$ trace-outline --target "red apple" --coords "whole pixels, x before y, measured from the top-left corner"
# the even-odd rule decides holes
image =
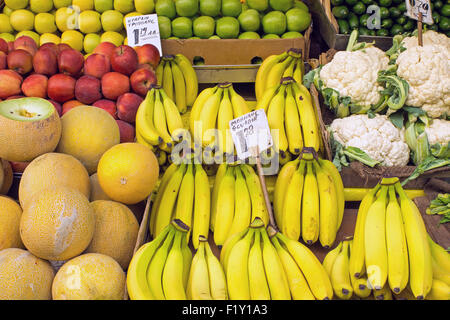
[[[6,55],[9,51],[8,49],[8,45],[7,41],[2,38],[0,38],[0,51],[4,52]]]
[[[117,72],[109,72],[102,76],[101,80],[102,90],[103,95],[106,99],[115,100],[121,95],[130,91],[130,82],[127,76]]]
[[[137,111],[139,107],[143,100],[142,97],[134,93],[125,93],[118,98],[117,101],[118,118],[129,123],[134,123],[135,121]]]
[[[36,53],[33,58],[33,64],[34,72],[45,75],[50,76],[55,75],[58,71],[58,62],[57,55],[54,50],[47,46],[48,47],[40,47]]]
[[[62,108],[61,104],[53,100],[49,99],[48,100],[49,102],[53,104],[59,115],[60,116],[62,116]]]
[[[21,49],[16,49],[14,50],[8,54],[7,59],[8,68],[17,72],[22,75],[29,73],[33,68],[33,57],[28,51]]]
[[[24,80],[21,87],[23,94],[28,97],[37,97],[44,98],[44,100],[47,96],[47,90],[48,80],[47,76],[40,74],[33,74],[24,79]]]
[[[80,74],[84,64],[84,56],[78,51],[72,48],[61,51],[58,57],[58,64],[59,72],[70,75],[76,77]]]
[[[103,109],[109,113],[116,119],[117,119],[117,112],[116,103],[113,101],[106,99],[101,99],[93,103],[93,106],[98,107]]]
[[[118,119],[116,121],[119,127],[120,137],[120,143],[133,142],[135,141],[135,129],[133,125],[122,120]]]
[[[0,51],[0,70],[8,68],[7,67],[7,54],[2,51]]]
[[[76,82],[75,78],[65,74],[55,74],[49,78],[48,83],[48,88],[47,93],[49,98],[57,102],[62,103],[73,99],[74,97],[75,86]]]
[[[156,84],[157,82],[156,76],[154,72],[146,68],[142,68],[137,70],[130,76],[130,82],[132,90],[136,93],[143,97],[146,95],[152,84]]]
[[[59,53],[67,49],[72,49],[72,48],[69,44],[65,43],[60,43],[58,44],[57,45],[58,53]]]
[[[110,42],[101,42],[101,43],[97,45],[97,46],[93,51],[93,53],[103,54],[104,55],[111,59],[113,53],[116,48],[116,45]]]
[[[102,54],[92,54],[86,58],[84,65],[84,74],[93,76],[99,79],[101,79],[104,74],[111,71],[110,70],[111,68],[109,58],[106,56]]]
[[[70,100],[63,103],[62,108],[62,114],[60,115],[63,115],[69,111],[70,110],[78,106],[84,105],[84,104],[77,100]]]
[[[38,49],[38,50],[45,49],[49,49],[54,52],[55,55],[58,55],[59,51],[60,51],[57,44],[50,42],[49,42],[42,44]]]
[[[141,46],[136,48],[135,49],[138,56],[138,62],[141,66],[142,65],[148,64],[149,65],[155,70],[158,65],[160,61],[160,55],[159,51],[156,46],[155,46],[151,44],[145,44]]]
[[[138,57],[136,51],[131,47],[127,45],[121,45],[115,49],[110,59],[111,65],[112,70],[129,76],[137,69],[138,65]]]
[[[14,96],[10,96],[6,99],[4,100],[11,100],[15,99],[24,98],[26,97],[23,95],[12,95]]]
[[[14,41],[9,41],[8,44],[8,53],[14,50]]]
[[[37,52],[38,48],[37,44],[36,43],[31,37],[27,36],[21,36],[14,40],[14,48],[15,50],[20,49],[22,49],[29,52],[33,57],[36,52]]]
[[[79,101],[87,105],[89,105],[102,98],[101,89],[101,81],[95,77],[90,75],[84,75],[79,78],[76,83],[75,88],[75,98]]]
[[[20,74],[12,70],[6,69],[0,71],[0,99],[5,99],[11,96],[18,95],[22,94],[21,86],[23,79]]]

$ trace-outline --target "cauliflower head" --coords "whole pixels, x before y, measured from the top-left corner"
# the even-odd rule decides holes
[[[445,47],[446,47],[447,51],[450,51],[450,38],[446,36],[447,35],[431,30],[427,30],[429,31],[424,32],[422,36],[423,41],[423,45],[441,45]],[[418,43],[418,37],[416,36],[412,36],[410,37],[405,37],[402,41],[402,46],[406,49],[410,49],[410,48],[419,46]]]
[[[340,96],[349,96],[353,103],[363,106],[367,106],[378,103],[380,99],[380,90],[384,89],[377,81],[379,71],[384,70],[388,67],[389,59],[383,51],[375,47],[369,47],[362,50],[352,51],[340,51],[336,53],[332,61],[323,66],[320,72],[320,77],[326,87],[331,88],[339,92]]]
[[[429,144],[433,145],[437,143],[443,145],[448,144],[450,141],[450,121],[445,120],[441,119],[433,119],[432,123],[429,126],[425,127],[425,131],[427,135]]]
[[[390,121],[386,115],[377,115],[372,118],[365,114],[358,114],[344,118],[336,119],[331,123],[330,127],[334,138],[345,147],[356,147],[362,150],[373,159],[378,161],[385,166],[407,166],[410,156],[410,150],[405,140],[404,131],[397,128]]]

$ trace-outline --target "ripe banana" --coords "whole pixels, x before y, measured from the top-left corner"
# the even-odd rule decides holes
[[[230,85],[229,88],[229,92],[231,101],[233,108],[234,119],[248,113],[251,111],[247,103],[244,98],[237,93],[234,89],[232,85]]]
[[[183,233],[180,231],[178,231],[175,236],[173,244],[168,254],[166,259],[162,276],[162,284],[164,295],[167,300],[186,300],[186,296],[183,277],[184,260],[181,248],[183,244],[187,245],[185,240],[183,242]],[[156,276],[152,274],[152,277]]]
[[[286,68],[283,73],[281,78],[292,77],[293,77],[294,71],[297,61],[296,59],[292,59],[290,63]]]
[[[175,218],[180,220],[192,229],[193,208],[194,202],[194,192],[195,188],[194,177],[194,164],[187,164],[187,169],[183,177],[178,194],[176,204]]]
[[[265,271],[262,250],[261,245],[262,247],[261,240],[262,242],[260,228],[255,230],[254,242],[251,247],[249,252],[248,263],[248,272],[250,295],[251,300],[270,300],[271,297]]]
[[[285,70],[291,63],[294,59],[293,57],[289,55],[284,61],[279,62],[273,66],[269,72],[265,81],[264,90],[272,87],[277,85],[281,80],[283,76],[283,74]]]
[[[223,92],[223,88],[219,87],[215,93],[206,100],[204,104],[201,112],[199,117],[199,121],[201,121],[202,127],[202,140],[201,140],[203,147],[210,145],[215,141],[215,136],[213,131],[216,127],[217,117]]]
[[[205,245],[206,241],[200,241],[196,252],[193,258],[190,270],[187,290],[186,295],[188,300],[212,300],[211,292],[210,287],[208,265],[206,257]]]
[[[186,98],[186,102],[187,106],[193,106],[198,94],[198,78],[196,73],[190,61],[184,55],[180,54],[175,54],[174,61],[177,65],[181,71],[184,77],[186,86],[185,90]]]
[[[211,207],[210,226],[210,230],[214,232],[215,218],[216,220],[217,210],[217,200],[219,192],[219,186],[221,182],[221,181],[225,174],[228,166],[226,162],[222,162],[217,169],[211,196]]]
[[[155,91],[154,115],[153,113],[155,128],[156,130],[161,137],[165,145],[170,148],[173,142],[171,134],[169,132],[167,125],[167,119],[163,103],[161,100],[161,96],[159,91]]]
[[[229,122],[234,118],[233,113],[233,108],[232,103],[229,96],[229,89],[225,88],[223,93],[223,97],[220,103],[217,120],[217,128],[219,131],[219,154],[224,154],[230,155],[234,153],[234,146],[229,125]]]
[[[179,111],[176,104],[168,96],[162,88],[158,90],[160,94],[162,99],[167,122],[167,127],[171,135],[172,139],[178,141],[182,136],[184,129],[184,125]]]
[[[153,120],[154,107],[155,95],[155,89],[151,89],[147,94],[145,98],[140,105],[136,114],[136,133],[142,137],[145,141],[154,146],[159,144],[162,142],[162,138],[160,138],[159,134],[156,130]]]
[[[266,89],[265,83],[272,68],[279,62],[284,60],[288,56],[288,52],[284,52],[278,55],[272,55],[268,57],[263,61],[258,70],[255,81],[255,93],[258,102],[260,100],[263,94]]]
[[[174,100],[178,109],[180,113],[184,113],[187,111],[186,92],[186,85],[184,77],[182,72],[178,65],[175,61],[171,61],[170,64],[172,71],[173,78],[173,82],[174,88],[173,86],[174,94]]]
[[[341,252],[337,256],[332,266],[331,271],[331,275],[330,277],[334,292],[336,296],[342,299],[346,300],[351,298],[353,294],[353,287],[351,282],[349,270],[348,266],[349,258],[349,241],[344,240],[343,243]]]
[[[352,274],[351,274],[349,270],[349,275],[353,289],[354,294],[358,297],[362,299],[367,298],[371,295],[372,291],[368,286],[368,281],[367,277],[363,276],[357,278]],[[350,260],[353,253],[353,239],[349,240],[350,246],[350,255],[349,260]]]
[[[387,282],[386,283],[380,290],[375,289],[374,291],[373,289],[373,295],[376,300],[392,300],[393,298],[392,292]]]
[[[251,220],[251,212],[252,208],[250,194],[248,190],[246,181],[244,176],[239,166],[236,166],[235,171],[235,197],[234,195],[235,207],[233,221],[227,236],[230,236],[243,230],[249,227]]]
[[[264,196],[262,188],[261,183],[258,176],[250,165],[245,164],[240,167],[245,177],[247,183],[247,187],[249,191],[251,199],[252,211],[252,216],[251,220],[252,222],[257,218],[261,219],[266,227],[269,222],[269,215]]]
[[[425,299],[430,300],[450,300],[450,286],[444,282],[437,279],[433,279],[431,289],[430,291],[425,298]]]
[[[303,137],[301,129],[300,119],[295,98],[293,94],[292,86],[288,86],[286,90],[285,111],[285,124],[290,153],[297,155],[299,154],[303,147]]]
[[[171,58],[167,58],[169,59],[164,63],[162,83],[162,86],[164,90],[171,100],[175,100],[174,87],[173,79],[173,75],[171,66],[170,61]]]
[[[229,256],[231,250],[237,242],[243,238],[247,233],[249,229],[250,228],[248,228],[238,233],[237,233],[228,237],[221,249],[220,254],[220,262],[224,269],[225,273],[227,272],[227,268]]]
[[[196,133],[195,126],[195,122],[199,121],[203,106],[207,99],[212,95],[213,95],[218,88],[217,86],[213,87],[210,87],[205,89],[199,94],[194,103],[191,110],[189,122],[189,128],[192,136],[196,137],[195,142],[201,142],[201,137],[198,137],[194,134]]]
[[[208,271],[210,288],[212,299],[217,300],[227,300],[228,298],[227,282],[226,281],[225,273],[222,266],[217,258],[212,251],[208,243],[205,244],[206,252],[206,258],[208,267]]]
[[[272,133],[277,133],[279,138],[273,138],[273,142],[276,150],[281,153],[282,152],[287,152],[288,148],[288,142],[285,130],[285,96],[286,86],[282,85],[271,101],[268,108],[267,115],[268,123]]]
[[[197,249],[199,244],[199,236],[208,237],[210,217],[211,203],[210,189],[209,180],[207,175],[201,164],[195,164],[194,189],[194,206],[192,234],[192,240],[194,248]]]
[[[297,59],[294,71],[292,76],[296,82],[300,84],[303,83],[304,64],[302,60],[303,59]]]
[[[343,244],[342,240],[336,247],[328,252],[324,258],[322,264],[324,267],[328,275],[331,276],[331,273],[333,265],[338,255],[341,251]]]
[[[232,224],[235,213],[235,184],[234,167],[228,167],[224,177],[222,179],[220,184],[217,198],[216,211],[215,223],[214,232],[214,242],[219,246],[223,245],[227,238]]]
[[[267,115],[269,105],[274,96],[279,89],[281,85],[281,83],[271,88],[268,88],[264,93],[260,100],[257,101],[257,105],[256,109],[263,109]]]
[[[162,80],[164,76],[164,66],[166,62],[164,59],[161,59],[161,60],[157,67],[155,71],[156,81],[157,79],[157,84],[158,86],[162,86]]]
[[[319,182],[321,183],[325,181],[318,181],[320,176],[316,178],[316,176],[313,170],[313,163],[309,159],[306,163],[306,172],[304,180],[304,192],[302,198],[302,215],[301,219],[302,233],[302,238],[306,243],[310,245],[316,242],[319,237],[319,232],[320,214],[321,210],[320,206],[322,202],[319,203],[320,197],[319,192]],[[322,187],[320,191],[324,188]]]

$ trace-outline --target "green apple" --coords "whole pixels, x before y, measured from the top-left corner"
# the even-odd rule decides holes
[[[45,33],[40,36],[40,46],[41,46],[45,43],[51,42],[50,43],[58,44],[61,42],[61,38],[57,35],[53,33]]]
[[[15,37],[16,39],[22,36],[27,36],[33,39],[38,47],[39,47],[40,43],[40,35],[33,31],[29,30],[25,30],[25,31],[18,32]]]
[[[281,37],[279,35],[275,34],[266,34],[261,38],[264,39],[280,39]]]
[[[31,11],[35,13],[42,13],[51,11],[53,8],[53,2],[51,1],[34,0],[30,0],[29,2],[30,8]]]
[[[57,31],[57,27],[55,23],[55,16],[49,13],[38,13],[35,17],[34,26],[35,32],[36,30],[39,34],[48,33],[53,33]]]
[[[113,0],[94,0],[94,3],[95,11],[102,13],[108,10],[112,10],[113,8]]]
[[[78,29],[78,21],[79,15],[76,11],[71,8],[67,7],[63,7],[58,9],[55,14],[55,22],[59,31],[63,32],[69,30]]]
[[[118,32],[112,31],[105,31],[101,36],[101,42],[110,42],[118,46],[122,45],[124,40],[124,36]]]
[[[136,11],[142,14],[150,14],[154,13],[155,9],[155,1],[153,0],[135,0],[135,3],[134,1]]]
[[[76,30],[67,30],[62,33],[61,38],[61,43],[65,43],[72,47],[72,48],[81,52],[83,49],[83,43],[84,37],[82,33]]]
[[[238,38],[239,39],[260,39],[260,35],[256,32],[252,31],[248,31],[241,33]]]
[[[97,12],[92,10],[87,10],[82,12],[81,12],[79,16],[79,28],[82,33],[86,34],[91,33],[95,33],[101,31],[102,27],[101,21],[100,17],[102,16]]]
[[[29,1],[27,0],[5,0],[4,2],[6,6],[13,10],[23,9],[27,7],[29,3]]]
[[[30,11],[24,9],[20,9],[12,12],[10,18],[10,23],[14,30],[18,31],[33,30],[34,26],[34,14]]]
[[[80,10],[81,12],[87,10],[93,10],[94,8],[94,0],[73,0],[72,2],[72,6],[75,7],[77,6]]]
[[[122,22],[124,18],[123,14],[118,11],[114,10],[107,10],[101,14],[101,23],[104,31],[121,31],[123,28],[123,24]]]
[[[13,11],[12,9],[7,6],[4,6],[3,10],[2,12],[8,16],[10,16]]]
[[[100,42],[101,38],[97,33],[90,33],[85,35],[83,45],[84,51],[87,53],[91,53],[97,46]]]
[[[122,13],[122,14],[126,14],[134,11],[135,10],[134,1],[135,0],[114,0],[114,9]]]
[[[63,7],[67,7],[71,5],[72,4],[72,0],[53,0],[53,4],[56,9],[62,8]]]
[[[3,13],[1,13],[0,16],[0,33],[12,33],[13,31],[13,29],[10,23],[10,19],[9,16]]]
[[[0,34],[0,38],[1,38],[8,42],[16,40],[15,39],[14,34],[10,33],[2,33]]]
[[[214,35],[210,37],[208,38],[210,39],[214,39],[212,40],[217,39],[215,40],[220,39],[221,39],[218,35]]]

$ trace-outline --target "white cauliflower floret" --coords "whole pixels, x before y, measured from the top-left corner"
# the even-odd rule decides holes
[[[447,35],[431,30],[427,30],[429,31],[424,32],[422,36],[423,41],[423,45],[428,45],[432,44],[441,45],[447,48],[447,51],[450,51],[450,38],[446,36]],[[402,41],[402,46],[407,49],[409,49],[413,47],[419,46],[418,41],[418,37],[416,36],[412,36],[410,37],[405,37]]]
[[[379,102],[380,96],[379,91],[384,88],[377,83],[378,72],[387,68],[389,60],[385,53],[381,50],[375,47],[369,47],[362,50],[352,51],[340,51],[336,53],[332,61],[323,66],[320,72],[320,77],[324,83],[325,87],[331,88],[339,92],[340,96],[349,96],[353,103],[363,106],[368,106]]]
[[[450,52],[445,46],[434,44],[421,46],[415,46],[400,53],[396,61],[398,68],[397,75],[407,81],[410,87],[406,103],[408,106],[420,107],[427,112],[428,116],[433,118],[437,118],[445,114],[450,114]]]
[[[362,150],[373,159],[378,161],[385,166],[407,166],[410,156],[410,150],[405,140],[404,131],[397,128],[390,121],[386,115],[377,115],[372,119],[364,114],[360,115],[354,115],[344,118],[335,119],[330,126],[334,138],[345,147],[356,147]]]
[[[441,119],[434,119],[430,125],[424,128],[427,135],[429,144],[433,145],[437,143],[443,145],[447,145],[450,141],[450,121],[445,120]]]

